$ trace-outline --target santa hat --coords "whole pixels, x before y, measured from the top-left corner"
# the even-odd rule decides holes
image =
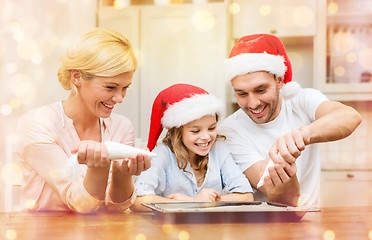
[[[278,77],[282,78],[285,84],[281,90],[281,94],[283,97],[290,98],[296,95],[301,88],[299,84],[292,81],[292,67],[284,46],[280,39],[275,36],[267,34],[255,34],[242,37],[238,41],[234,46],[225,64],[226,68],[226,79],[230,81],[237,76],[246,74],[251,72],[262,71],[266,71]]]
[[[155,147],[158,139],[164,127],[165,128],[170,129],[174,127],[179,127],[208,115],[217,115],[222,119],[224,112],[224,106],[220,100],[203,89],[189,84],[175,84],[163,90],[159,93],[154,101],[152,108],[150,127],[148,143],[147,147],[151,150]]]

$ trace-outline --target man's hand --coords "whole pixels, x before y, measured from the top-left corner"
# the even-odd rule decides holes
[[[304,131],[299,130],[295,130],[289,133],[288,133],[283,136],[279,137],[269,151],[269,156],[275,163],[279,163],[283,162],[283,160],[289,163],[294,163],[299,156],[300,156],[302,151],[305,150],[305,143],[304,138],[305,140],[305,135]]]
[[[286,162],[281,162],[281,163],[269,168],[269,176],[264,177],[264,190],[269,201],[281,203],[293,206],[296,206],[300,195],[300,188],[296,174],[297,170],[295,162],[290,164]]]

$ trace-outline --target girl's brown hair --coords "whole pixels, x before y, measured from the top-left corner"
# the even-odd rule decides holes
[[[168,146],[175,155],[178,167],[185,172],[190,173],[186,169],[188,161],[190,157],[187,147],[184,144],[182,140],[182,130],[183,126],[179,127],[174,127],[168,130],[167,134],[163,140],[163,143]],[[200,171],[204,178],[208,168],[208,159],[209,153],[205,156],[196,155],[195,163],[196,167],[195,171]],[[217,139],[220,138],[225,139],[226,137],[222,135],[217,135]],[[216,119],[218,123],[218,117],[216,114]]]

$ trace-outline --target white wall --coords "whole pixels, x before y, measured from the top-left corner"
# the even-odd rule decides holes
[[[97,0],[6,0],[0,0],[0,31],[1,35],[0,50],[0,174],[0,211],[9,210],[10,199],[9,192],[12,181],[12,169],[17,169],[10,165],[12,154],[6,152],[12,149],[12,142],[16,142],[17,138],[14,134],[14,128],[17,118],[24,112],[37,106],[57,101],[66,97],[68,93],[60,86],[57,77],[60,56],[65,53],[67,48],[73,45],[81,34],[96,26],[96,16]]]

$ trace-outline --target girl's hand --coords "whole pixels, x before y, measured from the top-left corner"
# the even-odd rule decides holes
[[[110,165],[110,161],[108,158],[108,152],[106,147],[105,144],[99,142],[88,140],[84,140],[86,141],[80,141],[76,147],[71,150],[72,155],[73,154],[77,153],[77,160],[79,164],[83,164],[87,165],[88,168],[102,168],[106,167]]]
[[[114,160],[113,163],[115,168],[121,172],[128,175],[135,175],[137,176],[141,174],[141,172],[145,171],[151,167],[151,161],[149,156],[145,154],[139,154],[134,158],[126,158],[122,160]]]
[[[215,202],[220,201],[221,197],[221,196],[216,190],[212,189],[202,189],[197,195],[194,199],[194,201],[201,202]]]
[[[189,201],[193,200],[193,198],[189,196],[179,193],[174,193],[167,196],[168,199],[170,199],[184,201]]]

